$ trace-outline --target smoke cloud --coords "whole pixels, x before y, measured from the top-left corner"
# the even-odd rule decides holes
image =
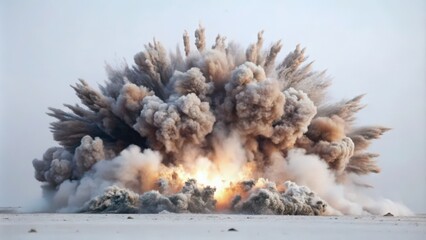
[[[394,214],[406,215],[411,213],[406,207],[388,200],[374,199],[367,196],[353,176],[380,172],[376,162],[378,154],[368,152],[367,147],[389,129],[381,126],[354,126],[355,114],[365,106],[361,104],[362,95],[333,104],[327,101],[326,92],[331,83],[324,71],[314,72],[312,63],[306,63],[305,50],[298,46],[280,62],[276,60],[283,44],[279,41],[271,44],[269,49],[264,49],[263,31],[259,33],[256,41],[245,50],[236,43],[227,43],[226,38],[218,35],[213,46],[208,48],[204,28],[200,26],[195,32],[195,47],[191,45],[190,35],[186,31],[183,35],[183,55],[179,49],[169,54],[158,40],[145,45],[145,50],[134,56],[135,66],[124,66],[121,70],[107,67],[108,81],[98,90],[92,88],[83,80],[72,87],[83,105],[65,105],[68,111],[52,108],[48,114],[57,119],[51,125],[53,136],[60,146],[49,148],[40,159],[34,159],[35,178],[44,183],[42,187],[52,211],[67,212],[145,213],[178,212],[206,213],[221,212],[257,214],[292,214],[315,215],[338,214],[383,214],[390,211]]]

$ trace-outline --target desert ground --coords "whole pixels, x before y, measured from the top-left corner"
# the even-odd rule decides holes
[[[285,216],[251,215],[205,214],[69,214],[34,214],[0,213],[0,239],[56,239],[64,240],[71,239],[89,239],[93,240],[102,239],[232,239],[365,239],[426,239],[426,215],[419,215],[410,217],[360,216]]]

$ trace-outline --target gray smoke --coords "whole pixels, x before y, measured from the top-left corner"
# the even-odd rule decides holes
[[[210,111],[210,105],[206,102],[202,102],[194,93],[190,93],[167,103],[163,102],[160,98],[153,96],[146,97],[142,102],[143,107],[139,117],[137,118],[137,122],[133,128],[139,132],[141,136],[146,137],[150,144],[157,150],[163,150],[168,153],[180,151],[184,144],[200,144],[203,140],[212,130],[215,119],[214,115]]]
[[[180,192],[169,196],[161,194],[158,190],[149,191],[140,195],[128,189],[115,186],[108,187],[103,194],[92,199],[82,208],[81,212],[104,213],[158,213],[162,212],[187,213],[212,213],[215,209],[214,188],[208,187],[200,188],[194,179],[189,179],[185,184]],[[268,214],[291,215],[323,215],[326,209],[326,203],[306,187],[301,187],[290,181],[284,183],[287,190],[281,194],[277,189],[274,183],[266,183],[266,186],[256,187],[254,181],[240,182],[239,184],[246,187],[244,191],[250,193],[249,199],[243,200],[239,194],[235,196],[232,206],[232,211],[250,214]]]
[[[81,212],[100,213],[135,213],[139,212],[140,199],[138,194],[126,189],[120,188],[116,186],[112,186],[107,188],[104,194],[100,196],[96,197],[88,202],[86,207],[85,205],[81,211]]]
[[[83,174],[92,168],[92,167],[97,161],[104,160],[106,157],[104,150],[103,143],[101,139],[97,137],[93,140],[90,136],[86,136],[82,138],[80,146],[76,148],[74,155],[75,168],[74,169],[74,176],[78,178],[82,177]]]
[[[295,143],[297,139],[301,137],[308,129],[309,124],[316,113],[316,108],[313,103],[303,91],[299,91],[292,88],[288,88],[290,89],[284,91],[284,95],[286,96],[286,104],[284,108],[284,113],[280,119],[274,123],[274,132],[272,136],[272,143],[279,144],[281,149],[287,149],[292,147]]]
[[[81,212],[104,213],[157,213],[165,211],[169,212],[180,213],[190,212],[193,213],[210,213],[214,211],[216,202],[213,197],[215,189],[210,187],[206,187],[202,188],[197,185],[196,180],[190,178],[185,184],[179,193],[173,194],[168,196],[162,194],[156,190],[147,191],[140,195],[126,188],[120,188],[116,186],[108,187],[103,194],[92,199],[82,208]]]
[[[39,160],[35,159],[33,161],[33,165],[35,169],[35,178],[40,181],[49,183],[53,185],[58,185],[67,179],[72,178],[72,160],[73,156],[71,153],[60,147],[51,147],[43,154],[43,159]]]
[[[241,202],[235,201],[234,209],[238,212],[241,212],[249,214],[267,214],[290,215],[324,215],[327,205],[324,201],[308,188],[304,186],[299,186],[293,182],[287,180],[284,184],[286,188],[285,192],[279,192],[274,183],[268,183],[266,187],[257,189],[254,190],[246,201]]]
[[[263,31],[258,34],[257,41],[245,49],[233,42],[227,43],[226,38],[218,34],[212,47],[208,46],[204,28],[200,26],[195,32],[195,46],[191,45],[190,35],[186,31],[183,35],[184,53],[178,50],[170,52],[158,41],[146,44],[144,50],[134,56],[135,65],[116,69],[107,66],[108,79],[98,91],[82,80],[72,87],[83,105],[64,105],[68,111],[52,108],[48,114],[56,119],[51,125],[53,136],[60,146],[49,148],[41,159],[33,159],[36,180],[46,183],[43,187],[53,211],[76,211],[122,213],[192,212],[205,213],[218,211],[257,214],[300,214],[311,215],[334,214],[359,214],[378,213],[374,199],[353,198],[354,182],[352,176],[380,172],[376,159],[378,154],[368,152],[367,147],[389,129],[381,126],[365,127],[355,126],[355,114],[365,106],[361,104],[362,95],[336,103],[328,103],[326,92],[331,83],[325,71],[314,71],[312,62],[306,63],[305,49],[298,46],[281,61],[277,59],[282,48],[281,41],[272,43],[265,49]],[[402,209],[400,214],[407,214],[410,210]]]

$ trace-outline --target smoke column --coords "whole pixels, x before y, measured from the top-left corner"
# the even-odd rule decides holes
[[[258,33],[257,40],[245,50],[235,43],[227,43],[225,37],[218,35],[212,47],[207,46],[204,28],[200,26],[195,32],[195,45],[191,45],[191,40],[187,31],[183,34],[184,54],[178,49],[170,54],[157,40],[144,46],[145,50],[135,55],[134,66],[115,69],[107,66],[108,80],[98,91],[82,80],[72,87],[83,105],[64,105],[69,111],[51,108],[48,114],[57,119],[51,125],[53,136],[60,146],[49,148],[40,159],[34,159],[35,178],[44,183],[42,187],[51,211],[70,212],[144,213],[173,212],[213,213],[218,212],[257,214],[301,214],[305,215],[344,214],[383,214],[389,211],[396,215],[412,214],[406,207],[386,199],[372,199],[361,192],[366,184],[359,183],[354,176],[380,172],[375,160],[378,155],[367,150],[372,140],[379,138],[388,128],[377,126],[354,126],[355,114],[365,106],[361,104],[362,95],[336,103],[327,103],[326,92],[331,83],[324,70],[320,72],[312,70],[312,62],[306,64],[305,50],[298,46],[278,63],[276,58],[282,46],[280,41],[271,44],[268,48],[264,48],[263,32]]]

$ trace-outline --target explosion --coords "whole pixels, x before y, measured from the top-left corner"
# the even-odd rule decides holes
[[[257,42],[244,49],[232,42],[226,44],[226,38],[219,35],[211,49],[206,46],[205,29],[200,26],[195,32],[195,50],[190,43],[189,33],[183,35],[185,57],[179,49],[169,54],[158,40],[145,46],[145,50],[135,55],[133,67],[126,66],[117,70],[107,66],[108,80],[99,90],[92,89],[84,80],[72,87],[84,106],[64,104],[69,112],[51,107],[49,115],[58,120],[50,125],[54,138],[61,146],[49,148],[40,159],[33,160],[36,179],[45,183],[42,187],[53,211],[126,213],[191,212],[199,213],[222,212],[258,214],[297,214],[312,215],[335,214],[382,214],[383,208],[379,202],[359,193],[360,184],[352,176],[380,172],[375,160],[378,155],[366,151],[371,141],[380,137],[388,128],[378,126],[354,127],[355,114],[364,107],[360,102],[363,95],[336,103],[326,102],[326,90],[331,85],[326,73],[312,70],[312,63],[306,63],[305,49],[298,47],[277,64],[276,59],[282,47],[280,40],[263,49],[263,31],[258,34]],[[386,202],[395,214],[406,214],[410,210],[391,202]]]

